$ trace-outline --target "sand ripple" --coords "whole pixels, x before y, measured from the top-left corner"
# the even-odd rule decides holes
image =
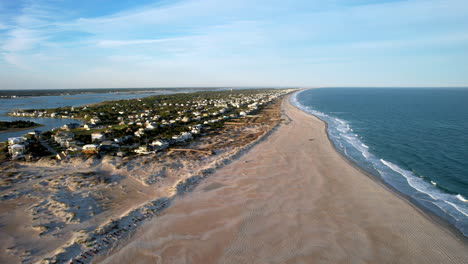
[[[191,192],[175,200],[170,208],[161,216],[145,224],[133,237],[97,261],[104,263],[414,263],[468,263],[468,246],[447,230],[431,220],[405,201],[346,162],[331,146],[324,132],[324,124],[285,103],[284,108],[291,121],[283,125],[267,140],[259,144],[241,158],[216,172]]]

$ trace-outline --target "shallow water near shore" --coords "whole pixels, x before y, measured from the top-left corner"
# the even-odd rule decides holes
[[[292,96],[291,101],[302,110],[318,117],[328,124],[327,132],[338,151],[363,169],[379,177],[385,182],[409,197],[413,203],[440,216],[468,236],[468,154],[468,109],[465,104],[468,100],[468,89],[418,88],[399,89],[395,88],[323,88],[306,90]]]

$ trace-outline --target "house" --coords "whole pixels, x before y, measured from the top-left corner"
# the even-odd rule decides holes
[[[135,136],[140,137],[144,135],[144,130],[145,129],[141,128],[139,129],[135,132],[134,133]]]
[[[82,147],[82,152],[86,154],[94,154],[99,152],[99,146],[95,144],[87,144]]]
[[[151,147],[147,145],[144,145],[134,150],[135,153],[140,154],[146,155],[149,154],[154,153],[154,151],[152,151]]]
[[[90,123],[94,125],[98,124],[98,123],[102,121],[97,117],[94,117],[90,119]]]
[[[152,130],[156,128],[157,128],[157,124],[151,122],[147,124],[146,127],[147,130]]]
[[[74,137],[74,134],[70,132],[60,131],[58,133],[52,136],[55,142],[59,144],[63,147],[65,147],[68,141],[73,141]]]
[[[86,130],[90,130],[90,129],[95,127],[95,125],[91,124],[86,124],[83,126]]]
[[[74,129],[80,127],[80,124],[78,123],[69,123],[64,125],[63,124],[62,128],[67,130],[72,129]]]
[[[193,139],[193,137],[191,133],[189,132],[182,132],[181,134],[177,136],[173,136],[172,139],[173,139],[177,142],[183,142]]]
[[[156,140],[151,143],[151,144],[155,149],[160,150],[164,149],[168,147],[169,147],[169,142],[168,142],[164,140]]]
[[[194,134],[200,134],[202,127],[202,125],[200,124],[198,124],[190,127],[191,129],[191,133]]]
[[[67,159],[67,155],[66,153],[62,151],[63,152],[61,152],[56,155],[56,159],[59,160],[63,160]]]
[[[65,147],[70,148],[76,148],[78,144],[79,143],[75,140],[66,140],[64,144]]]
[[[28,136],[29,135],[36,137],[40,136],[41,132],[42,131],[36,130],[28,132]]]
[[[91,134],[91,138],[93,142],[96,141],[101,141],[105,140],[105,136],[104,133],[100,132],[95,132]]]
[[[8,144],[11,145],[19,144],[24,142],[25,141],[24,138],[20,137],[11,137],[13,138],[8,138]]]
[[[12,156],[12,159],[16,159],[19,158],[24,157],[25,150],[25,146],[21,144],[16,144],[9,146],[8,149],[9,154]]]

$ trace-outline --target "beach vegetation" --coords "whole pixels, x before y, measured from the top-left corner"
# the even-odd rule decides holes
[[[38,127],[43,125],[30,121],[20,120],[16,120],[14,121],[0,121],[0,132],[3,132],[12,131],[24,129]]]

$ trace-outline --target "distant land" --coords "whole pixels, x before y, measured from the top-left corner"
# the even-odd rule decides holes
[[[193,92],[194,90],[199,91],[203,90],[206,91],[220,90],[235,89],[250,89],[254,87],[158,87],[159,88],[153,88],[83,88],[61,89],[38,89],[16,90],[0,90],[0,99],[20,97],[45,96],[57,96],[68,95],[83,94],[106,93],[129,93],[152,92],[152,91],[157,92],[171,91],[172,92]],[[256,88],[268,88],[266,87],[255,87]],[[284,87],[276,87],[279,88],[286,88]]]
[[[157,92],[170,90],[171,91],[187,91],[203,89],[209,90],[228,89],[223,87],[204,88],[190,87],[179,87],[175,88],[91,88],[93,89],[87,88],[59,89],[38,89],[16,90],[4,90],[0,91],[0,98],[28,97],[31,96],[55,96],[68,95],[81,94],[104,93],[115,93],[119,92],[132,93],[157,91]]]

